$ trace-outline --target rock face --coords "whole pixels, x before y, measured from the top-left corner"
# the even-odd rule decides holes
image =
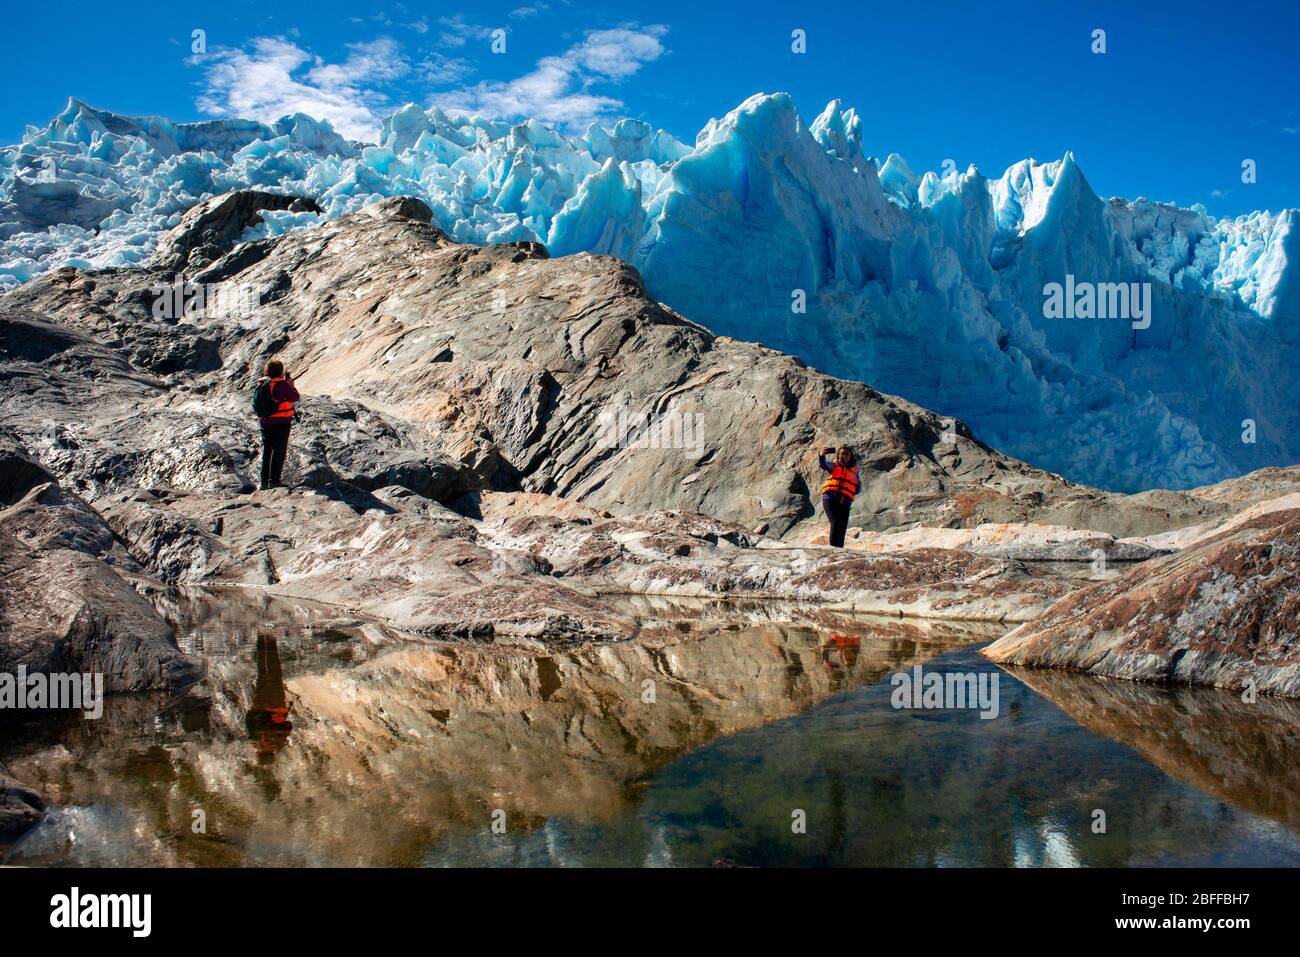
[[[93,431],[115,447],[112,471],[68,460],[60,469],[84,492],[159,484],[194,490],[245,486],[255,441],[247,424],[247,388],[266,356],[285,360],[313,409],[332,408],[312,442],[295,442],[293,467],[312,476],[344,477],[340,459],[364,460],[346,478],[373,490],[388,476],[420,493],[446,496],[480,488],[547,493],[630,516],[662,508],[705,513],[780,537],[805,537],[820,521],[816,448],[845,441],[859,452],[863,484],[852,523],[873,531],[912,526],[973,527],[986,522],[1041,521],[1128,536],[1227,516],[1230,506],[1177,493],[1117,496],[1078,486],[996,453],[956,423],[860,384],[832,378],[770,349],[717,336],[649,299],[635,270],[618,260],[584,254],[551,260],[537,243],[471,247],[449,241],[417,200],[395,199],[278,239],[245,243],[210,265],[181,258],[212,244],[193,235],[217,211],[254,209],[264,199],[239,194],[210,201],[174,232],[163,259],[199,284],[218,282],[252,291],[257,307],[237,322],[196,311],[175,322],[154,317],[159,290],[175,283],[166,270],[56,271],[0,298],[11,325],[7,337],[54,336],[45,359],[14,349],[18,363],[54,364],[97,412]],[[66,401],[32,384],[43,417],[80,424]],[[28,440],[31,420],[5,416]],[[58,323],[58,332],[38,329],[33,313]],[[409,465],[410,479],[391,460]]]
[[[238,192],[191,209],[145,269],[54,270],[0,298],[0,493],[11,506],[0,514],[0,614],[7,625],[0,664],[102,665],[116,690],[184,685],[195,671],[151,603],[176,586],[231,586],[319,602],[409,636],[553,641],[631,637],[639,627],[614,598],[625,594],[776,599],[897,615],[1026,622],[1065,596],[1073,584],[1026,561],[1149,558],[1162,546],[1122,539],[1226,522],[1250,493],[1263,497],[1287,484],[1271,478],[1252,491],[1116,495],[1077,485],[997,453],[955,422],[758,345],[717,336],[649,298],[636,271],[619,260],[584,254],[553,259],[535,242],[473,247],[449,241],[421,201],[398,197],[281,237],[238,242],[263,210],[311,211],[310,200]],[[295,490],[252,493],[260,442],[249,406],[250,385],[269,356],[286,362],[305,398],[285,473]],[[863,486],[852,517],[860,544],[890,534],[889,548],[842,551],[806,544],[822,528],[816,449],[846,441],[857,450]],[[77,581],[74,601],[50,584]]]
[[[294,196],[258,191],[248,190],[228,193],[192,207],[184,214],[179,224],[160,241],[153,255],[152,264],[158,269],[175,271],[200,269],[225,255],[237,244],[246,229],[263,221],[259,213],[265,210],[321,213],[321,208],[311,200]]]
[[[13,434],[7,430],[0,429],[0,507],[13,505],[26,495],[32,488],[55,480],[52,474],[28,455],[25,449]]]
[[[0,672],[14,673],[20,665],[30,673],[103,673],[105,691],[118,692],[183,687],[197,678],[197,664],[178,650],[170,628],[131,584],[132,574],[140,570],[97,514],[76,496],[64,493],[53,483],[35,487],[16,504],[0,512]]]
[[[984,654],[1000,663],[1061,668],[1135,680],[1207,685],[1295,697],[1300,696],[1300,509],[1267,512],[1181,552],[1138,565],[1117,581],[1090,585],[1063,598],[1046,613],[985,648]]]

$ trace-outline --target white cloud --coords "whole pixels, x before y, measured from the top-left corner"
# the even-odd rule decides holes
[[[280,37],[255,38],[251,50],[223,49],[190,60],[206,68],[204,93],[198,99],[198,108],[216,116],[236,116],[268,122],[298,111],[329,121],[337,131],[348,138],[375,141],[389,99],[376,88],[406,75],[412,68],[396,42],[386,37],[349,46],[349,54],[343,62],[330,64]]]
[[[219,49],[189,60],[204,69],[204,88],[197,107],[212,116],[252,118],[267,123],[297,111],[328,121],[343,136],[374,143],[383,119],[395,106],[388,92],[397,81],[418,82],[428,88],[463,83],[476,67],[467,59],[432,51],[412,62],[390,36],[350,45],[345,60],[330,63],[282,37],[259,37],[242,49]],[[433,103],[444,108],[481,113],[500,119],[534,118],[557,127],[578,129],[622,110],[622,100],[597,87],[620,84],[663,55],[665,27],[630,25],[591,32],[559,55],[543,57],[528,72],[513,79],[486,81],[433,95]],[[489,36],[491,31],[454,16],[438,21],[448,35],[458,37],[462,45],[470,39]],[[485,61],[510,62],[507,57],[486,56]]]
[[[416,66],[422,80],[429,86],[445,86],[462,81],[475,71],[475,67],[465,58],[451,58],[439,53],[435,52]]]
[[[417,20],[406,22],[395,20],[382,11],[373,16],[374,20],[387,27],[409,29],[421,34],[426,34],[430,29],[427,17],[422,16]],[[356,18],[350,18],[360,22]]]
[[[661,39],[668,29],[660,25],[644,26],[630,25],[613,29],[590,31],[581,41],[559,55],[541,58],[529,73],[509,81],[483,81],[473,86],[436,96],[433,101],[440,107],[483,114],[502,119],[534,118],[546,123],[574,128],[581,128],[622,108],[622,101],[610,95],[593,92],[590,87],[598,83],[617,83],[628,79],[646,64],[659,59],[665,51]]]
[[[463,47],[469,39],[484,40],[491,36],[492,28],[467,21],[463,15],[457,14],[453,16],[439,18],[438,23],[442,30],[439,36],[438,44],[445,47],[458,48]]]

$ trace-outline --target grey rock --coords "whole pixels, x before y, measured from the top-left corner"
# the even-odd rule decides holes
[[[0,428],[0,506],[8,506],[17,502],[36,486],[55,481],[54,476],[30,456],[15,434],[8,430]]]
[[[121,688],[179,682],[190,675],[162,620],[138,594],[181,585],[251,588],[289,599],[322,601],[410,636],[557,641],[630,637],[637,627],[612,594],[755,598],[941,618],[1028,621],[1066,595],[1074,584],[1024,566],[1022,560],[1079,560],[1090,533],[1058,547],[988,545],[988,554],[925,546],[883,555],[803,544],[820,528],[818,447],[846,442],[857,450],[863,481],[852,524],[872,532],[1036,522],[1088,530],[1115,561],[1148,559],[1160,549],[1118,539],[1221,521],[1236,513],[1248,489],[1118,495],[1080,486],[1002,455],[957,423],[859,383],[835,379],[770,349],[713,334],[649,298],[636,271],[621,261],[587,254],[553,259],[534,242],[474,248],[449,241],[420,202],[398,197],[275,239],[237,241],[262,210],[293,208],[293,197],[238,192],[192,209],[143,270],[52,271],[0,298],[0,421],[12,487],[26,504],[10,518],[14,577],[0,586],[13,634],[6,653],[50,658],[50,648],[98,649],[114,661]],[[250,387],[270,356],[286,362],[304,396],[285,472],[296,490],[251,493],[261,441],[249,407]],[[158,288],[182,269],[204,281],[240,283],[258,293],[252,315],[158,315]],[[62,573],[86,580],[93,628],[58,636],[25,610],[29,593]],[[107,652],[134,630],[132,655]]]
[[[196,205],[186,212],[179,223],[158,245],[152,257],[152,264],[158,269],[175,272],[199,269],[221,258],[235,246],[245,229],[262,221],[260,213],[265,210],[281,210],[322,212],[321,208],[309,198],[250,190],[227,193]]]
[[[87,504],[50,483],[33,489],[19,503],[0,511],[0,671],[12,673],[21,665],[30,673],[103,673],[105,689],[114,692],[183,687],[200,677],[197,664],[178,650],[170,628],[131,584],[138,568],[107,527]]]

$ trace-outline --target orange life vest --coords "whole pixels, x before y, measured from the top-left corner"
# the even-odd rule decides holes
[[[278,403],[276,411],[266,418],[269,420],[282,419],[293,419],[295,411],[295,406],[293,402],[283,401]],[[285,381],[282,377],[271,380],[269,388],[272,399],[274,399],[274,387],[276,383],[284,382]]]
[[[856,467],[845,467],[836,463],[830,475],[822,485],[821,494],[836,493],[841,494],[851,501],[855,498],[859,487],[858,472]]]

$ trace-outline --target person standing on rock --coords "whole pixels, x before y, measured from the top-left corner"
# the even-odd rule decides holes
[[[287,452],[291,426],[295,413],[295,403],[299,401],[300,396],[282,362],[274,359],[266,363],[264,376],[258,380],[254,390],[253,405],[254,412],[259,418],[262,438],[261,485],[262,490],[282,486],[282,473]]]
[[[843,547],[853,501],[860,487],[855,457],[851,449],[842,445],[837,451],[830,447],[822,449],[819,455],[819,464],[822,470],[829,474],[821,488],[823,508],[830,523],[829,544],[834,547]],[[828,461],[827,454],[836,453],[834,462]]]

